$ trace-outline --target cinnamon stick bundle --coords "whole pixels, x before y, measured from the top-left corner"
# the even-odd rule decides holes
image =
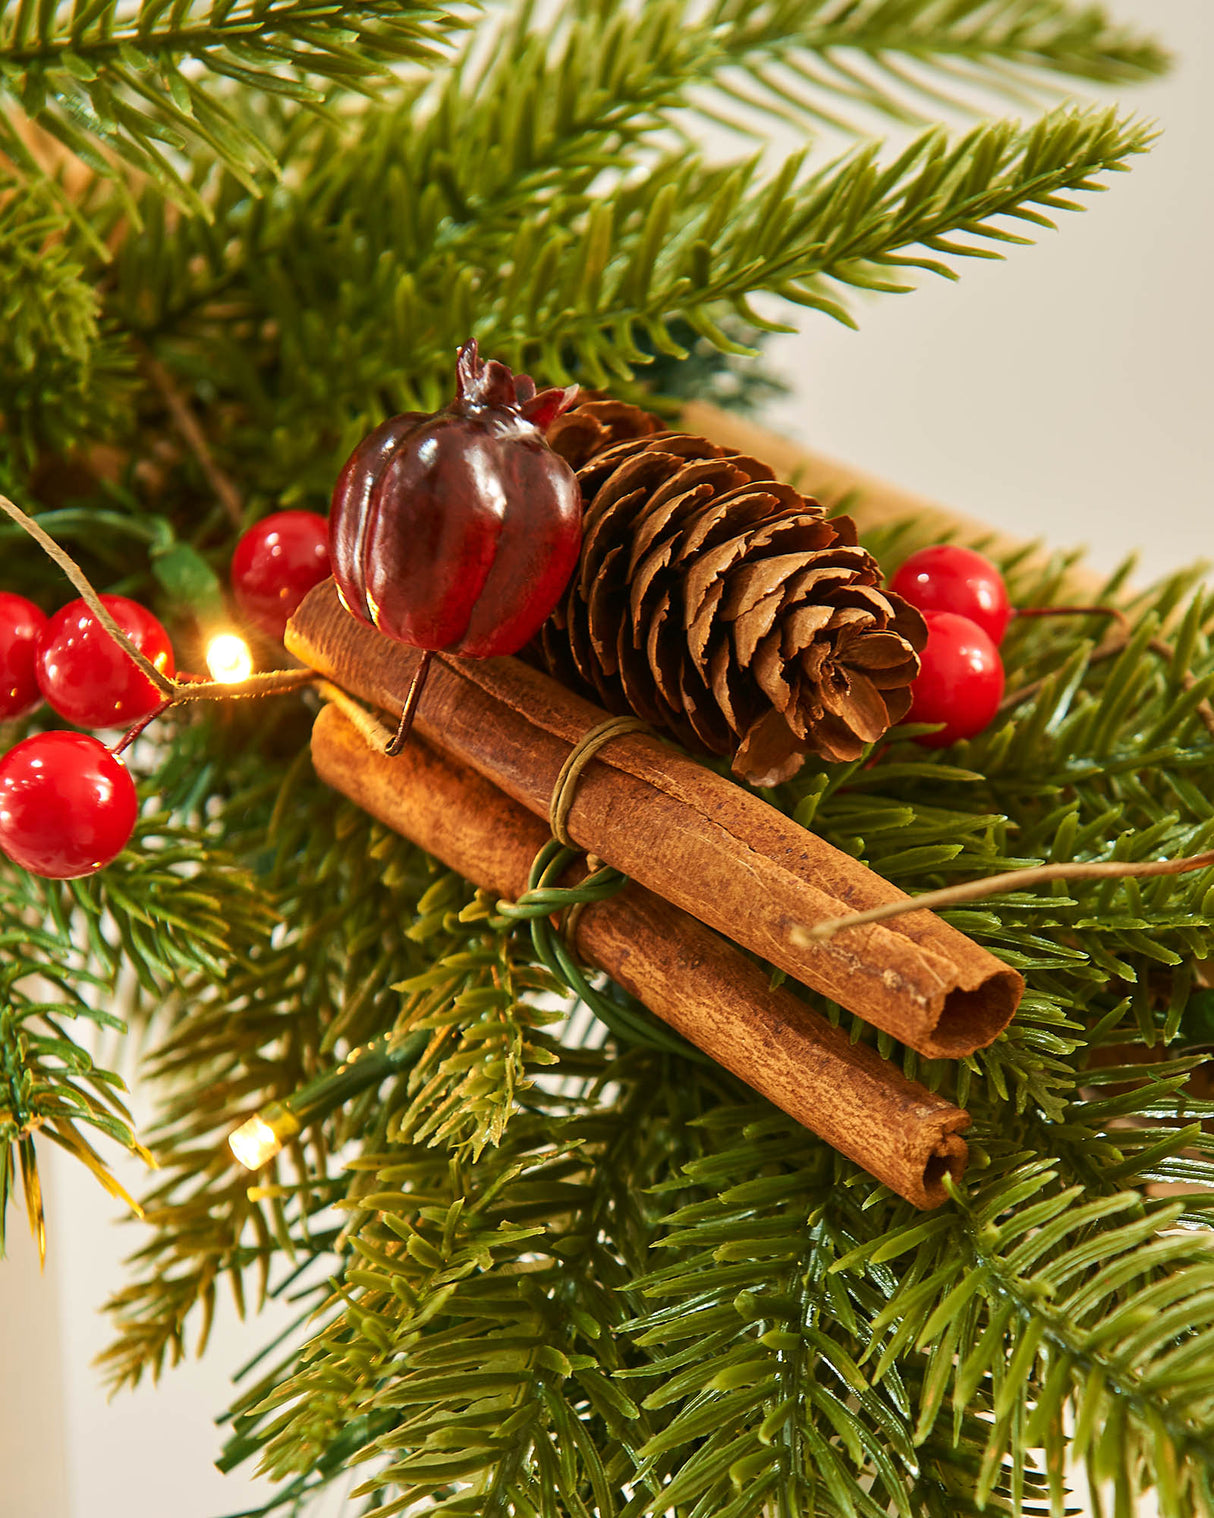
[[[568,834],[581,846],[688,913],[929,1057],[961,1057],[991,1042],[1011,1019],[1024,986],[1019,974],[928,911],[917,910],[883,924],[843,930],[824,942],[809,942],[793,931],[906,897],[895,887],[745,790],[646,734],[617,737],[588,764],[580,779],[567,822]],[[603,711],[516,659],[460,660],[436,654],[417,712],[416,731],[459,763],[473,769],[540,818],[547,818],[554,782],[577,741],[607,717]],[[302,662],[381,709],[398,715],[421,655],[354,620],[341,605],[331,580],[311,591],[287,628],[286,645]]]
[[[766,973],[713,931],[651,892],[632,883],[611,900],[583,907],[572,927],[571,947],[582,961],[604,970],[659,1016],[762,1094],[919,1208],[933,1208],[945,1201],[944,1176],[961,1177],[969,1153],[958,1132],[971,1122],[968,1114],[905,1077],[866,1045],[858,1045],[783,989],[771,989]],[[330,705],[317,716],[312,739],[312,759],[321,778],[484,889],[513,898],[523,893],[533,857],[549,836],[545,825],[477,774],[438,753],[415,736],[398,758],[375,751],[342,712]]]

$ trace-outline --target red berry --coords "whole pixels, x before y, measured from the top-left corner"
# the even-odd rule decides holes
[[[985,631],[969,619],[950,612],[927,612],[923,615],[928,628],[928,640],[920,654],[921,672],[911,685],[912,702],[906,721],[913,723],[945,723],[943,730],[917,738],[924,746],[943,747],[981,732],[993,719],[1004,691],[1004,670],[998,650]]]
[[[343,602],[355,617],[406,645],[478,658],[518,652],[552,612],[577,562],[581,543],[581,494],[573,470],[546,443],[542,430],[572,399],[576,389],[536,392],[533,382],[496,361],[482,362],[472,341],[459,351],[457,397],[437,415],[411,413],[389,419],[360,443],[345,465],[334,489],[331,517],[334,574]]]
[[[35,653],[37,641],[48,620],[45,614],[35,605],[22,596],[0,591],[0,719],[7,720],[24,716],[34,709],[42,699],[35,676]]]
[[[155,710],[163,700],[162,694],[113,639],[81,598],[66,605],[50,619],[39,641],[35,668],[40,691],[57,714],[81,727],[105,727],[128,726]],[[157,618],[138,603],[118,595],[101,595],[102,604],[155,667],[167,675],[174,674],[173,652],[167,633]]]
[[[906,560],[890,582],[890,588],[923,612],[949,612],[968,618],[984,630],[997,646],[1002,640],[1010,614],[1007,592],[1000,572],[992,562],[975,551],[955,545],[939,545],[920,550]]]
[[[94,736],[66,731],[50,731],[31,735],[0,757],[0,847],[12,861],[35,874],[57,880],[90,875],[111,862],[130,840],[138,812],[135,786],[126,768]]]
[[[237,605],[243,617],[261,631],[281,641],[288,620],[309,591],[330,576],[328,522],[317,513],[290,509],[270,515],[249,528],[239,539],[231,563],[231,581]]]

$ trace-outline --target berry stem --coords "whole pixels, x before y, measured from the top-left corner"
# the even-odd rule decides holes
[[[1010,614],[1012,618],[1066,616],[1103,616],[1117,621],[1123,634],[1128,636],[1130,628],[1129,620],[1125,612],[1118,608],[1101,605],[1064,605],[1021,608],[1013,608]]]
[[[1065,862],[1019,869],[920,894],[808,927],[794,927],[791,931],[792,940],[801,946],[829,939],[842,930],[892,918],[917,910],[934,910],[1013,891],[1021,891],[1040,884],[1066,879],[1147,877],[1180,874],[1214,866],[1214,849],[1170,860],[1131,862]]]
[[[1091,654],[1090,664],[1104,662],[1120,653],[1129,641],[1132,630],[1129,618],[1118,608],[1102,606],[1065,606],[1014,609],[1012,616],[1098,615],[1117,620],[1117,630]],[[1046,683],[1044,677],[1020,687],[1005,696],[998,709],[998,717],[1036,695]],[[1169,662],[1175,662],[1175,649],[1162,638],[1151,638],[1146,646],[1149,650]],[[1196,707],[1197,714],[1210,734],[1214,738],[1214,708],[1208,700],[1202,700]],[[1179,674],[1179,682],[1187,692],[1197,682],[1191,672],[1186,670]]]
[[[155,708],[132,725],[117,743],[110,748],[109,752],[117,759],[152,722],[161,716],[174,704],[172,698],[167,698]]]
[[[117,624],[78,565],[45,531],[41,526],[6,497],[0,493],[0,508],[35,540],[52,561],[61,569],[79,592],[93,614],[111,637],[165,697],[171,700],[175,698],[178,685],[151,662]]]

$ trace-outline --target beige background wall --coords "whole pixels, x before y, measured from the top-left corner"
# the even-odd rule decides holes
[[[1214,7],[1206,0],[1112,0],[1113,13],[1159,30],[1182,60],[1171,81],[1123,98],[1166,128],[1155,153],[1036,248],[1016,250],[1005,264],[969,263],[958,285],[936,280],[908,298],[883,300],[862,313],[859,335],[810,317],[801,335],[776,341],[771,357],[797,384],[797,394],[774,409],[774,422],[815,445],[1013,531],[1047,536],[1055,543],[1089,542],[1097,562],[1108,567],[1135,545],[1145,545],[1144,569],[1152,574],[1214,550],[1210,434],[1214,300],[1208,275],[1214,236],[1209,144],[1214,140]],[[219,1518],[255,1504],[247,1481],[221,1478],[210,1465],[220,1443],[211,1421],[229,1399],[228,1375],[272,1332],[269,1321],[242,1326],[223,1312],[207,1359],[170,1373],[163,1385],[107,1404],[89,1361],[107,1342],[96,1308],[122,1283],[121,1256],[136,1244],[137,1229],[114,1227],[115,1206],[77,1167],[56,1164],[49,1159],[51,1258],[41,1279],[19,1216],[12,1217],[9,1260],[0,1267],[0,1518]]]

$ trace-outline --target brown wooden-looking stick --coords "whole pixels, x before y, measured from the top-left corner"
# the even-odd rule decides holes
[[[850,930],[820,945],[794,942],[792,929],[909,897],[736,784],[646,735],[627,735],[615,740],[585,767],[568,817],[567,830],[576,843],[695,917],[928,1056],[959,1057],[991,1042],[1012,1017],[1024,984],[1011,968],[927,911],[911,911],[891,926]],[[554,784],[572,747],[607,715],[548,677],[514,659],[460,660],[437,654],[415,720],[419,734],[544,819]],[[303,663],[387,713],[399,714],[420,654],[357,622],[341,605],[331,581],[311,592],[287,628],[287,646]]]
[[[938,1207],[945,1199],[944,1176],[961,1177],[969,1153],[958,1132],[970,1124],[969,1114],[907,1079],[866,1044],[853,1045],[847,1036],[783,989],[772,989],[766,972],[694,918],[634,883],[609,901],[582,907],[572,930],[572,948],[581,960],[604,970],[660,1017],[763,1095],[919,1208]],[[532,860],[549,835],[545,825],[477,774],[445,757],[415,736],[399,757],[388,757],[334,704],[320,712],[313,729],[312,758],[321,778],[478,885],[513,899],[525,890]]]

